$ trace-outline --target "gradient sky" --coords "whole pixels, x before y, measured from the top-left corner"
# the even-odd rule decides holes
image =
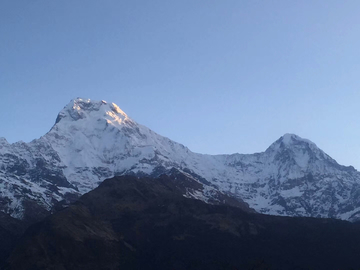
[[[269,145],[285,133],[293,133],[311,140],[340,163],[360,169],[360,15],[360,1],[320,1],[196,0],[167,1],[109,0],[76,0],[72,1],[48,0],[1,0],[0,6],[0,135],[12,143],[21,140],[28,142],[46,133],[54,123],[58,112],[73,98],[80,97],[114,102],[136,121],[171,139],[186,145],[194,152],[213,154],[228,153],[251,153],[264,151]]]

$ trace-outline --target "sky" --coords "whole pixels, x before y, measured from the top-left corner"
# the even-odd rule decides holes
[[[285,133],[293,133],[312,141],[341,164],[360,168],[360,75],[360,1],[315,0],[311,1],[207,0],[151,0],[76,0],[72,1],[48,0],[1,0],[0,5],[0,137],[4,137],[11,143],[21,140],[27,142],[40,137],[50,130],[59,111],[72,99],[78,97],[114,102],[133,119],[160,134],[185,145],[194,152],[210,154],[251,153],[262,152]]]

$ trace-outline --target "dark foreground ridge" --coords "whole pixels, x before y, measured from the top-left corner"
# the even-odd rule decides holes
[[[360,261],[358,257],[360,249],[360,224],[330,219],[278,217],[252,213],[241,208],[224,205],[210,205],[198,200],[183,197],[177,181],[172,181],[167,175],[156,179],[122,176],[106,180],[97,188],[81,197],[79,201],[36,224],[30,226],[11,255],[6,269],[149,269],[308,269],[360,269]]]

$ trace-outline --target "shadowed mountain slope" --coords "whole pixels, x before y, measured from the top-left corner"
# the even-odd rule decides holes
[[[16,245],[18,240],[29,224],[22,221],[14,218],[4,213],[0,212],[0,270],[3,266],[5,261],[8,257],[11,251]]]
[[[122,176],[106,180],[97,188],[81,197],[78,202],[34,225],[28,229],[9,259],[9,269],[237,269],[360,269],[360,262],[357,257],[360,250],[360,227],[358,223],[329,219],[279,217],[259,214],[226,205],[213,205],[185,197],[177,180],[164,175],[158,178],[139,178],[131,176]]]

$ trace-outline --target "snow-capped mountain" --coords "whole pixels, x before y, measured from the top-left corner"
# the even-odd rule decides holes
[[[10,144],[4,139],[0,139],[0,209],[18,218],[30,218],[35,213],[40,214],[51,209],[58,201],[71,200],[95,188],[102,181],[113,176],[128,174],[158,176],[164,173],[173,175],[175,170],[201,186],[185,188],[184,196],[196,198],[211,203],[223,203],[229,196],[247,202],[249,206],[259,212],[277,215],[327,217],[355,220],[360,219],[360,173],[353,168],[340,165],[311,142],[291,134],[286,134],[270,146],[265,152],[246,155],[241,154],[225,155],[206,155],[194,153],[184,146],[159,135],[129,118],[117,105],[103,101],[95,101],[78,98],[72,101],[60,112],[52,129],[42,137],[29,143],[21,142]]]

